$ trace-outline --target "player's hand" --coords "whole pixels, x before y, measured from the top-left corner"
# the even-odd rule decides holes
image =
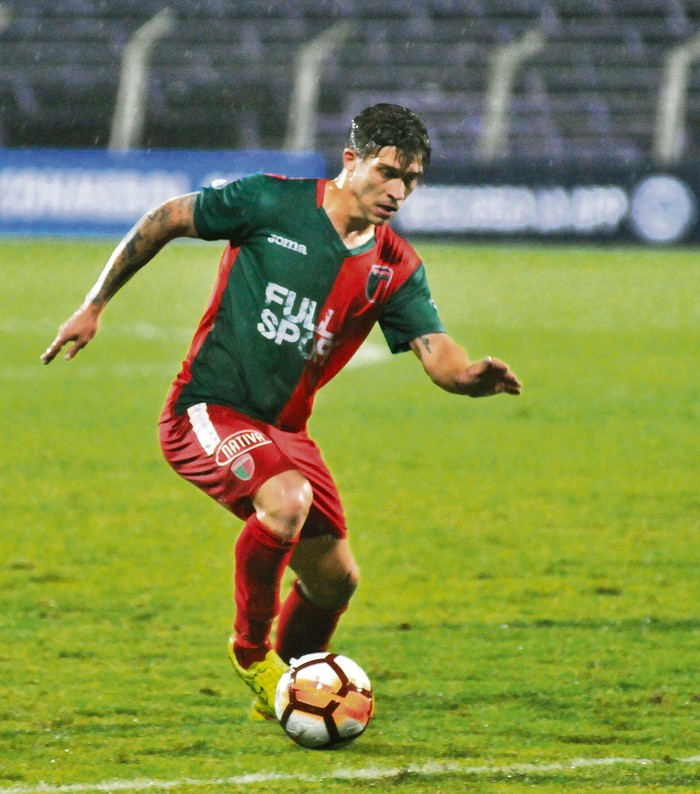
[[[86,303],[79,309],[64,323],[60,326],[56,338],[41,356],[42,363],[49,364],[69,341],[75,343],[65,352],[64,359],[70,360],[91,341],[97,332],[99,324],[100,309],[92,304]]]
[[[521,392],[522,384],[510,370],[506,363],[489,356],[484,360],[473,363],[467,368],[462,385],[465,393],[472,397],[479,397],[490,396],[502,393],[517,395]]]

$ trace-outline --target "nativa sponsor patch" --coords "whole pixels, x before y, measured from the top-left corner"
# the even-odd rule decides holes
[[[255,430],[239,431],[229,436],[220,443],[216,451],[216,463],[220,466],[225,466],[235,460],[244,453],[264,445],[272,443],[270,439],[262,432]]]

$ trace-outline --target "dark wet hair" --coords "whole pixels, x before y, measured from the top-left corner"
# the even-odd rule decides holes
[[[424,169],[429,165],[431,147],[427,128],[420,118],[411,110],[402,106],[388,103],[380,103],[364,109],[351,122],[346,145],[355,151],[363,159],[369,155],[375,155],[384,147],[396,147],[402,166],[407,167],[414,159],[420,159]]]

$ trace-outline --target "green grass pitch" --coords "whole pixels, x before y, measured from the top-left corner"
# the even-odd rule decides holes
[[[411,353],[347,370],[320,394],[311,426],[342,489],[363,581],[336,637],[335,648],[359,661],[374,681],[377,717],[361,740],[338,752],[310,752],[295,746],[276,725],[247,723],[249,697],[228,667],[225,646],[231,620],[231,562],[239,522],[173,474],[161,458],[156,439],[156,418],[210,290],[220,249],[216,244],[172,244],[120,293],[104,315],[100,334],[76,360],[42,367],[38,359],[60,323],[80,302],[114,246],[110,241],[5,240],[0,243],[2,360],[2,496],[0,542],[0,792],[68,791],[287,792],[362,790],[420,792],[696,791],[700,783],[700,672],[698,457],[700,314],[697,252],[604,247],[470,246],[419,243],[435,297],[451,334],[476,358],[490,354],[507,360],[525,384],[522,396],[474,400],[447,395],[431,385]]]

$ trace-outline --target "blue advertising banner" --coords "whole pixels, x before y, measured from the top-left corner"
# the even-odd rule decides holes
[[[326,166],[322,154],[267,151],[205,151],[161,150],[118,152],[98,150],[28,149],[0,149],[0,232],[6,234],[57,235],[120,235],[127,231],[147,210],[173,196],[197,190],[203,186],[220,183],[258,172],[273,173],[290,177],[326,177]]]
[[[640,164],[634,167],[611,163],[548,165],[524,161],[489,166],[431,163],[426,184],[412,196],[396,219],[397,230],[407,235],[452,235],[463,237],[557,240],[630,240],[650,244],[696,243],[700,238],[700,169],[695,163],[686,163],[672,169],[658,169],[652,164]]]
[[[399,232],[408,236],[453,235],[462,238],[515,238],[573,240],[633,240],[651,244],[697,243],[700,239],[700,165],[688,163],[661,172],[649,164],[633,168],[618,164],[546,166],[524,162],[483,166],[436,162],[431,166],[425,183],[402,209],[394,224]],[[261,171],[293,177],[326,177],[328,171],[322,154],[260,150],[227,151],[156,150],[121,152],[63,149],[0,149],[0,234],[122,236],[146,211],[171,197]]]

